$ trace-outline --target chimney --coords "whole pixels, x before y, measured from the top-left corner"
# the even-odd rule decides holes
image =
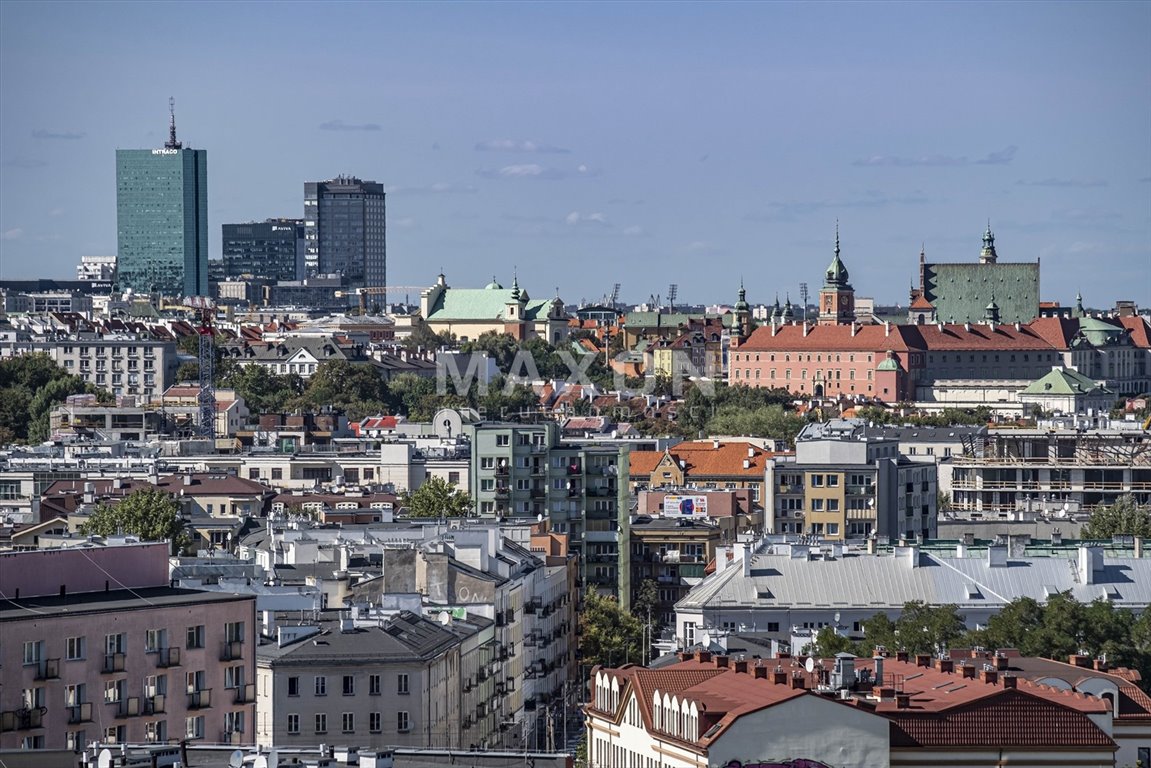
[[[774,684],[786,684],[788,679],[788,672],[778,668],[772,673],[772,680]]]
[[[1135,536],[1133,541],[1134,551],[1134,557],[1140,560],[1143,556],[1143,550],[1144,544],[1143,537],[1139,536]]]
[[[954,672],[954,661],[950,659],[941,658],[937,660],[937,669],[942,673],[946,673],[950,674]]]
[[[910,694],[900,692],[895,695],[897,709],[906,709],[910,707]]]
[[[870,555],[876,555],[876,538],[873,536],[869,536],[867,539],[867,553]]]
[[[915,661],[916,667],[930,668],[931,664],[931,656],[927,654],[916,654]]]
[[[990,684],[995,684],[998,679],[998,672],[995,670],[985,669],[980,672],[980,679],[984,682]]]
[[[1007,547],[1004,545],[993,544],[988,546],[988,566],[993,568],[998,567],[1007,567]]]
[[[694,655],[691,651],[679,651],[678,654],[679,659],[681,662],[685,661],[689,661],[693,659]]]
[[[873,659],[874,673],[874,678],[876,686],[882,686],[884,675],[885,658],[882,656],[877,654]]]
[[[1102,672],[1107,672],[1109,669],[1109,665],[1105,658],[1096,658],[1093,663],[1093,667],[1095,671]]]
[[[1103,569],[1103,547],[1082,545],[1078,549],[1079,579],[1082,584],[1095,584],[1095,574]]]
[[[896,656],[896,661],[903,663],[907,663],[909,660],[909,652],[904,650],[898,650]]]
[[[1074,654],[1069,656],[1069,663],[1074,666],[1084,668],[1090,668],[1092,660],[1090,656],[1079,654]]]
[[[729,661],[728,655],[718,654],[713,657],[714,663],[717,668],[727,668]]]
[[[796,689],[806,689],[806,679],[803,674],[796,671],[791,678],[791,688]]]
[[[961,665],[961,674],[964,679],[975,679],[977,671],[974,665],[967,664]]]
[[[741,659],[737,660],[733,663],[733,668],[736,673],[742,673],[747,674],[748,664],[746,660]]]
[[[852,321],[851,326],[851,336],[855,338],[858,328],[857,330],[857,325],[855,321]]]
[[[1003,675],[1001,679],[1002,687],[1006,689],[1013,689],[1017,688],[1017,677],[1013,675]]]
[[[702,663],[707,663],[711,661],[711,652],[704,650],[698,650],[696,654],[697,660]]]
[[[884,322],[885,333],[885,337],[890,337],[891,325],[889,321]]]
[[[767,668],[762,665],[754,667],[754,679],[767,679]]]
[[[997,671],[1003,671],[1007,669],[1009,665],[1008,658],[1005,654],[997,653],[995,657],[995,666]]]
[[[803,336],[807,338],[809,328],[808,323],[804,320],[803,327]]]

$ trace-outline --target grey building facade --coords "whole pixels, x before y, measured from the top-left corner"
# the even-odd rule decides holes
[[[327,182],[305,182],[305,267],[307,276],[339,274],[349,287],[386,287],[386,223],[385,192],[382,184],[353,177],[340,176]]]
[[[254,222],[222,225],[222,242],[223,270],[225,279],[247,277],[272,281],[290,281],[302,279],[304,275],[304,254],[305,250],[304,223],[302,219],[269,219],[263,222]]]

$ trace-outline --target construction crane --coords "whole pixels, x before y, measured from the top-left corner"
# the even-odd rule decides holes
[[[216,404],[214,381],[214,320],[215,304],[209,297],[189,297],[185,303],[194,310],[197,331],[199,339],[198,354],[199,376],[198,411],[198,433],[201,438],[213,440],[215,436]]]
[[[358,296],[358,304],[361,315],[367,312],[367,298],[369,295],[374,296],[386,296],[389,294],[405,294],[405,303],[408,303],[407,297],[411,292],[419,293],[427,289],[429,286],[376,286],[374,287],[366,287],[356,288],[346,293],[337,291],[337,295],[348,295],[348,293],[353,293]]]
[[[607,304],[610,308],[615,309],[618,299],[621,287],[621,284],[617,282],[614,285],[608,299]]]

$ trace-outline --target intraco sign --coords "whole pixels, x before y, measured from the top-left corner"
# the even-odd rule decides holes
[[[154,155],[176,155],[180,153],[180,150],[174,149],[154,149],[150,152]]]
[[[702,495],[673,495],[669,494],[663,498],[663,516],[705,517],[707,513],[707,497]]]

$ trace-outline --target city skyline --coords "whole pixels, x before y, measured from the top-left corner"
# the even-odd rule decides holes
[[[680,303],[732,302],[742,278],[753,304],[797,294],[802,281],[815,293],[833,252],[836,219],[857,296],[906,304],[922,245],[929,261],[975,263],[988,218],[1003,262],[1042,261],[1040,298],[1071,304],[1077,291],[1094,307],[1125,299],[1151,305],[1151,9],[1148,4],[762,4],[331,5],[209,4],[7,4],[0,5],[0,278],[68,277],[82,256],[115,253],[115,149],[162,146],[171,95],[185,146],[211,150],[214,164],[208,192],[210,258],[221,258],[221,224],[304,216],[303,183],[347,174],[384,183],[388,195],[389,283],[430,286],[441,267],[453,286],[476,286],[515,275],[534,294],[595,301],[621,282],[621,298],[637,303],[678,283]]]

